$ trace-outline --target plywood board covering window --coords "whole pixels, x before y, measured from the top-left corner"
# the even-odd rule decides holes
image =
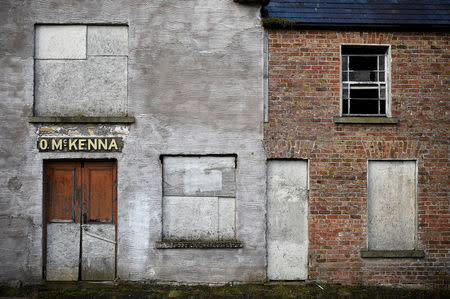
[[[416,220],[417,216],[416,199],[416,161],[369,161],[368,168],[368,250],[412,250],[416,249]]]
[[[163,166],[163,240],[203,240],[214,241],[235,239],[235,221],[236,189],[235,184],[236,158],[232,156],[167,156],[162,158]]]

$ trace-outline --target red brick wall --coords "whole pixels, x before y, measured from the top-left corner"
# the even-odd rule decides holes
[[[269,122],[265,124],[265,146],[268,158],[310,159],[309,278],[336,283],[395,284],[429,285],[450,283],[450,182],[449,177],[450,103],[449,98],[450,66],[449,33],[306,31],[269,30]],[[362,259],[359,250],[367,247],[367,159],[395,159],[414,159],[418,161],[418,207],[419,221],[418,234],[419,248],[425,251],[426,257],[419,259]],[[392,115],[399,118],[399,124],[335,124],[331,118],[340,114],[340,45],[344,44],[390,44],[392,55]]]

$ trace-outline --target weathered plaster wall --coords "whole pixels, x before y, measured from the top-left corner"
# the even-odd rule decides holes
[[[9,0],[0,3],[0,97],[1,124],[0,141],[0,279],[1,283],[14,281],[35,282],[42,279],[42,191],[43,159],[78,159],[115,158],[118,162],[118,252],[117,264],[118,277],[123,280],[148,280],[202,282],[261,280],[265,278],[265,156],[262,146],[263,103],[262,98],[262,42],[263,32],[259,22],[259,6],[242,6],[230,0],[150,1],[136,1],[125,6],[123,1],[21,1]],[[128,24],[128,114],[137,118],[133,125],[31,125],[27,118],[33,114],[34,62],[34,26],[41,23],[50,24]],[[156,250],[154,244],[162,239],[162,170],[160,156],[168,154],[237,154],[236,183],[236,238],[244,242],[243,249],[180,250]],[[38,135],[47,136],[122,136],[125,143],[123,153],[39,153],[35,147]]]

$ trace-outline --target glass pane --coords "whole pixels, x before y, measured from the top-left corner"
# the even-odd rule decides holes
[[[371,98],[378,99],[378,89],[351,89],[350,92],[350,96],[352,99],[355,98]],[[351,105],[353,105],[352,103]]]
[[[343,76],[342,80],[344,81],[348,81],[348,72],[343,72],[343,73],[342,77]]]
[[[342,113],[345,114],[343,115],[348,114],[348,100],[343,100],[343,108]]]
[[[380,88],[380,98],[386,98],[386,90],[385,85],[381,85]]]
[[[380,114],[386,114],[386,101],[382,100],[384,101],[380,101]]]
[[[342,96],[344,99],[348,99],[348,86],[347,84],[343,84],[342,93],[343,93]]]
[[[385,62],[385,57],[383,56],[379,56],[379,70],[385,70],[385,64],[384,60]]]
[[[379,75],[379,81],[384,82],[385,80],[385,73],[384,72],[380,72]]]
[[[348,56],[343,56],[342,59],[342,69],[343,71],[348,70]]]
[[[370,70],[374,71],[377,70],[377,56],[350,56],[349,66],[350,70]]]
[[[350,81],[365,82],[374,82],[378,81],[377,78],[377,72],[362,71],[359,71],[355,72],[351,72],[350,75]]]
[[[353,114],[378,114],[378,100],[351,100],[350,113]]]

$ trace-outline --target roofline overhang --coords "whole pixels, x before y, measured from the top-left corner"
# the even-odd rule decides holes
[[[421,31],[425,32],[440,31],[450,31],[450,25],[430,24],[379,24],[357,23],[347,24],[349,23],[309,23],[301,22],[284,18],[275,18],[267,17],[262,19],[262,24],[265,29],[295,29],[299,30],[304,29],[338,30],[370,30],[393,31]]]

